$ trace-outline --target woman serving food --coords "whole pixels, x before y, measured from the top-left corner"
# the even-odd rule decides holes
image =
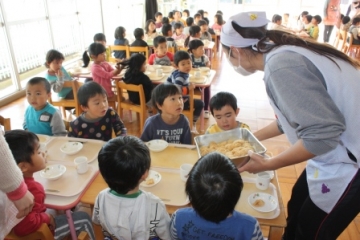
[[[277,116],[277,120],[253,134],[261,141],[284,133],[292,144],[290,148],[278,155],[270,159],[265,159],[259,155],[250,152],[251,160],[238,170],[255,173],[267,170],[272,170],[302,162],[307,161],[306,168],[297,181],[293,188],[291,198],[288,204],[287,226],[282,239],[336,239],[360,211],[360,144],[359,131],[360,113],[356,104],[360,101],[360,64],[330,46],[298,38],[297,36],[280,31],[266,29],[268,21],[264,12],[243,12],[231,17],[222,28],[221,37],[224,52],[235,71],[244,76],[249,75],[257,71],[264,71],[264,82],[270,102]]]

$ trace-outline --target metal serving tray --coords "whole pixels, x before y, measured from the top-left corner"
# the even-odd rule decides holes
[[[234,140],[234,141],[239,139],[248,141],[252,146],[254,148],[254,152],[261,155],[265,154],[266,148],[261,143],[248,129],[242,128],[237,128],[232,130],[211,134],[207,134],[195,137],[194,139],[199,157],[201,157],[200,147],[207,146],[212,142],[220,143],[229,140]],[[246,163],[249,159],[248,155],[243,156],[239,156],[234,158],[230,158],[236,166],[240,167]]]

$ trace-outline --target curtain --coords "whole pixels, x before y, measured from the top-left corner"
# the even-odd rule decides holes
[[[155,14],[158,10],[157,0],[146,0],[145,5],[146,21],[150,19],[155,19],[154,14],[155,16]]]

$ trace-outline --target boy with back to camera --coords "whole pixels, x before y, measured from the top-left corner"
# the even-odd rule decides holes
[[[175,53],[177,49],[177,45],[174,38],[172,38],[173,33],[172,30],[172,26],[169,24],[163,24],[162,29],[162,35],[166,38],[166,42],[168,47],[174,47],[175,49]]]
[[[149,149],[141,140],[133,136],[126,136],[113,139],[103,146],[98,155],[99,169],[109,188],[100,192],[95,201],[93,216],[93,223],[101,225],[104,236],[113,239],[170,239],[169,230],[169,224],[170,218],[166,210],[164,203],[157,197],[151,193],[139,189],[139,185],[147,178],[151,162]]]
[[[60,113],[59,110],[49,103],[48,104],[48,100],[51,96],[51,86],[49,82],[44,78],[40,77],[34,77],[27,82],[26,89],[26,97],[29,104],[30,104],[25,111],[23,127],[24,129],[32,132],[38,134],[42,134],[52,136],[65,136],[67,132]]]
[[[155,49],[155,53],[151,54],[148,60],[149,65],[153,65],[157,64],[158,65],[171,66],[173,62],[173,58],[174,58],[173,54],[167,51],[167,42],[164,36],[158,36],[154,38],[153,43]]]
[[[112,131],[113,129],[116,136],[125,135],[127,131],[118,114],[111,108],[108,107],[107,94],[104,88],[96,82],[88,82],[80,87],[77,94],[81,107],[84,112],[76,119],[70,123],[70,126],[68,136],[73,137],[89,139],[94,139],[106,141],[110,140],[112,137]]]
[[[144,30],[140,28],[136,28],[134,31],[134,33],[135,41],[129,46],[136,47],[148,47],[148,43],[143,40],[145,35],[144,32]]]
[[[172,216],[170,226],[171,239],[219,239],[223,239],[246,240],[263,240],[263,236],[258,221],[252,216],[236,211],[235,207],[240,197],[243,186],[243,182],[238,170],[234,163],[226,156],[216,152],[212,152],[204,156],[197,161],[189,174],[186,184],[185,190],[189,198],[192,208],[183,208],[176,211]]]
[[[191,134],[188,119],[181,113],[184,105],[182,96],[181,91],[178,86],[171,84],[163,83],[154,88],[152,92],[152,105],[157,109],[159,113],[147,119],[145,123],[143,132],[141,135],[141,139],[146,142],[155,139],[162,139],[170,143],[183,144],[191,144]]]
[[[167,82],[172,83],[177,85],[181,88],[184,99],[184,109],[187,110],[190,108],[189,101],[188,97],[189,91],[195,88],[195,84],[190,82],[189,78],[189,74],[192,68],[192,63],[190,55],[184,51],[177,51],[174,56],[174,63],[176,70],[172,72],[170,76],[168,77]],[[202,111],[204,104],[202,100],[198,99],[194,99],[194,110],[193,127],[192,132],[197,133],[196,127],[196,123]]]
[[[46,223],[53,234],[55,239],[64,239],[65,237],[70,235],[70,231],[66,214],[54,216],[46,212],[47,209],[44,203],[46,195],[45,194],[44,187],[34,179],[33,174],[46,168],[45,154],[40,151],[40,147],[39,138],[34,133],[22,130],[12,130],[5,133],[5,138],[17,164],[21,171],[22,171],[25,183],[28,189],[34,197],[34,204],[32,209],[28,215],[12,229],[17,236],[22,237],[37,231],[43,223]],[[82,231],[86,231],[91,239],[95,240],[94,234],[90,217],[87,213],[78,211],[71,213],[73,220],[75,229],[78,235]]]
[[[237,121],[236,118],[239,114],[240,110],[237,105],[237,99],[232,93],[228,92],[219,92],[212,97],[209,104],[211,113],[215,119],[216,123],[208,127],[205,134],[210,134],[230,130],[237,128],[245,128],[249,130],[251,129],[247,124]]]

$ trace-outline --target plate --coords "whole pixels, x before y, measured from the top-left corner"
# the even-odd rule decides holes
[[[171,66],[162,66],[163,72],[165,73],[169,73],[173,71],[175,69]]]
[[[210,71],[210,68],[208,67],[200,67],[200,69],[199,67],[200,71],[207,71],[205,72]]]
[[[158,172],[153,170],[149,170],[149,174],[145,181],[143,181],[140,185],[140,186],[145,187],[152,187],[159,183],[161,179],[161,174]]]
[[[278,204],[278,203],[274,196],[273,196],[269,194],[260,192],[258,192],[251,194],[248,198],[248,203],[249,203],[251,207],[260,212],[270,212],[276,209]]]
[[[60,147],[60,151],[68,155],[73,155],[77,153],[83,148],[83,144],[80,142],[66,142]]]
[[[190,74],[189,80],[190,82],[197,83],[204,83],[206,82],[206,78],[205,76],[195,77],[191,75]]]
[[[168,146],[168,142],[164,140],[160,139],[154,139],[156,140],[152,140],[146,143],[146,144],[151,151],[155,152],[159,152],[165,150]]]
[[[40,176],[48,180],[56,180],[60,178],[66,171],[66,167],[64,165],[58,164],[54,164],[56,165],[51,165],[47,166],[44,170],[40,171]]]
[[[165,75],[163,72],[161,76],[158,76],[154,73],[153,73],[148,75],[150,79],[150,80],[154,81],[158,81],[162,79]]]

